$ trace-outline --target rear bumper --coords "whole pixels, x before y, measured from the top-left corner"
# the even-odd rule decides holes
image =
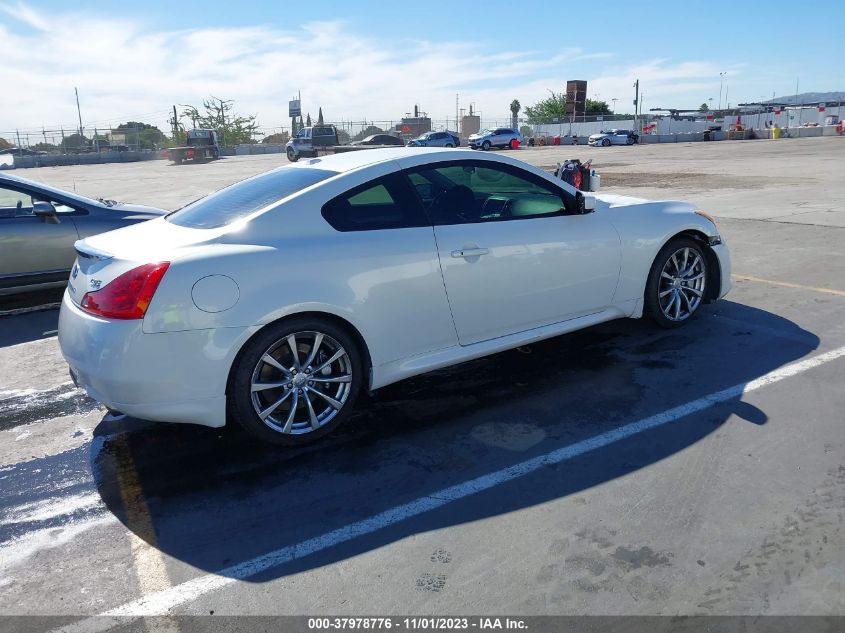
[[[151,334],[142,332],[142,320],[127,321],[103,319],[83,312],[72,302],[66,292],[63,299],[59,320],[59,341],[62,353],[68,363],[74,381],[93,398],[108,407],[138,418],[156,421],[190,423],[214,427],[224,426],[226,419],[226,384],[231,363],[242,343],[251,333],[254,328],[223,328]]]

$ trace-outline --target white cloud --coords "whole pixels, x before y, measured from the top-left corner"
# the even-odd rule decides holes
[[[712,84],[719,71],[709,64],[697,62],[671,64],[662,59],[622,68],[598,66],[612,62],[612,55],[564,48],[551,56],[524,49],[489,52],[485,46],[469,42],[381,41],[353,33],[343,21],[309,23],[294,31],[264,26],[196,29],[177,31],[150,30],[138,21],[85,14],[45,14],[19,2],[13,5],[0,3],[0,84],[5,87],[0,112],[0,135],[10,130],[77,126],[74,87],[79,87],[84,125],[105,127],[131,119],[151,121],[165,128],[169,109],[174,104],[198,104],[209,95],[235,100],[237,112],[255,114],[264,129],[287,125],[287,100],[301,89],[304,109],[314,116],[321,105],[327,120],[397,120],[417,103],[435,119],[455,118],[455,93],[459,93],[462,107],[473,101],[486,118],[506,118],[513,97],[528,105],[547,95],[547,88],[562,92],[567,73],[581,75],[584,67],[594,68],[588,93],[609,100],[617,96],[620,110],[632,97],[631,82],[640,77],[648,106],[660,98],[674,104]]]

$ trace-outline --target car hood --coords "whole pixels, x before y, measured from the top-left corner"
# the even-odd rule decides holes
[[[483,134],[477,133],[469,136],[468,139],[478,139],[488,137],[493,135],[491,134]]]
[[[605,137],[611,135],[608,133],[596,133],[598,134],[593,134],[588,137],[590,138],[598,138]]]

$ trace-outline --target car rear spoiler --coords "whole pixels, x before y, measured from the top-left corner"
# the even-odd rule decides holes
[[[95,248],[86,244],[84,240],[79,240],[74,243],[74,248],[78,256],[87,259],[91,259],[103,261],[111,259],[114,257],[113,255]]]

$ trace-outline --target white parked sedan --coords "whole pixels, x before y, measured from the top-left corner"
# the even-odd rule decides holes
[[[649,316],[669,328],[686,323],[702,304],[724,296],[730,285],[730,257],[711,217],[683,202],[651,202],[622,196],[583,194],[542,170],[505,156],[453,149],[399,148],[346,153],[288,165],[230,186],[165,217],[81,240],[61,310],[58,339],[75,381],[106,407],[145,419],[220,427],[231,418],[262,439],[281,444],[299,444],[325,435],[349,416],[359,389],[376,389],[407,377],[618,318]]]

